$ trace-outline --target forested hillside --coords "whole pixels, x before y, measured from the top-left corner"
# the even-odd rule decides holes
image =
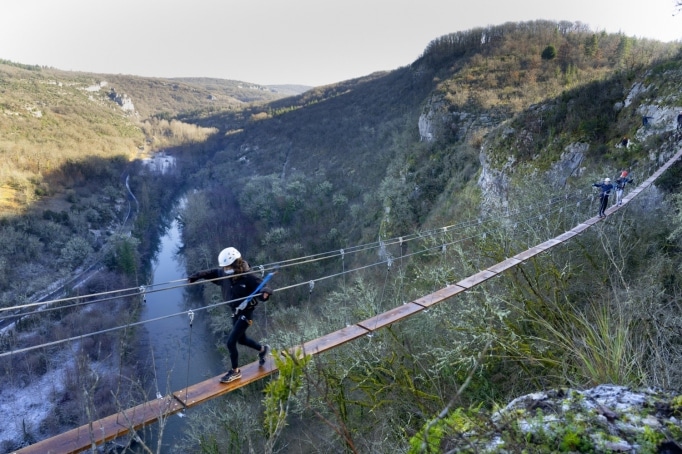
[[[595,32],[578,23],[537,21],[466,30],[434,39],[417,60],[399,69],[317,88],[289,97],[245,85],[209,80],[154,80],[124,76],[72,75],[9,63],[0,64],[3,114],[0,118],[0,150],[9,157],[1,184],[10,215],[3,218],[0,255],[5,308],[51,284],[50,263],[59,263],[61,277],[67,276],[102,249],[109,276],[89,288],[99,290],[139,284],[159,231],[168,221],[164,211],[180,188],[192,189],[180,217],[187,274],[213,266],[222,247],[237,246],[253,267],[336,251],[342,263],[314,262],[276,275],[274,301],[250,331],[278,351],[325,334],[437,290],[596,215],[593,184],[626,168],[639,184],[681,146],[674,119],[682,107],[682,56],[679,45]],[[488,433],[496,408],[525,393],[562,386],[581,388],[605,383],[679,390],[682,363],[680,286],[678,166],[674,166],[652,189],[575,240],[527,262],[463,297],[308,362],[284,361],[282,373],[266,384],[256,383],[193,412],[183,452],[423,452],[474,452],[472,441],[463,437],[475,423],[478,435]],[[61,331],[45,329],[67,319],[72,328],[77,310],[69,316],[34,317],[1,338],[6,350],[42,342]],[[134,376],[136,332],[121,341],[93,342],[82,362],[126,357],[125,373]],[[84,423],[75,389],[59,397],[72,411],[56,410],[40,434]],[[43,353],[12,359],[3,370],[25,381],[45,374],[51,365]],[[560,451],[555,439],[526,437],[509,427],[502,450]],[[169,175],[150,175],[137,159],[162,149],[177,158],[177,169]],[[128,175],[141,204],[132,224],[121,222],[130,203],[121,178]],[[225,310],[212,310],[214,332],[220,345],[232,322]],[[123,301],[113,310],[134,319],[140,302]],[[567,433],[593,450],[584,426],[576,425]],[[208,304],[221,298],[216,287],[196,287]],[[362,258],[344,256],[345,250],[376,243]],[[345,271],[375,262],[388,266],[346,276]],[[113,410],[100,391],[97,415]],[[24,275],[36,275],[29,283],[18,283]]]
[[[360,318],[430,292],[559,233],[597,212],[592,184],[627,168],[641,182],[680,145],[675,130],[681,64],[679,46],[590,31],[580,24],[537,21],[471,30],[437,38],[411,66],[314,90],[258,108],[197,119],[202,126],[219,128],[224,139],[211,164],[191,179],[198,188],[183,216],[188,271],[213,265],[210,258],[228,244],[247,252],[251,264],[270,263],[374,241],[395,244],[422,231],[425,252],[378,253],[389,262],[409,256],[397,274],[385,277],[378,272],[313,292],[285,292],[280,303],[268,310],[268,341],[280,347],[337,329],[350,312]],[[669,227],[678,224],[674,211],[675,168],[645,197],[603,227],[529,264],[456,303],[390,330],[367,346],[349,347],[316,362],[312,370],[304,371],[303,394],[277,394],[291,399],[287,420],[291,428],[266,434],[265,447],[281,445],[309,453],[340,445],[353,452],[399,452],[406,449],[406,439],[424,428],[434,431],[429,446],[456,451],[473,445],[461,438],[462,424],[486,422],[485,410],[525,393],[568,384],[580,387],[603,383],[680,388],[673,372],[682,358],[672,327],[681,323],[674,271],[680,263]],[[241,448],[262,438],[258,426],[249,424],[249,433],[233,440],[219,426],[246,425],[240,413],[260,413],[255,393],[215,405],[209,413],[220,421],[196,431],[213,441],[201,445],[210,452]],[[438,244],[432,232],[461,224],[460,241],[444,233],[448,246]],[[535,443],[510,430],[507,441],[514,451]],[[304,276],[281,272],[277,285],[295,285]],[[440,423],[431,420],[448,404],[459,408]],[[217,314],[216,332],[223,336],[228,323]],[[588,438],[585,427],[572,429],[570,437]],[[664,319],[669,330],[661,330],[654,321]],[[417,436],[413,449],[426,449]],[[207,301],[216,296],[212,289],[205,289]]]
[[[174,161],[189,155],[191,165],[201,166],[215,131],[181,121],[182,114],[235,109],[260,100],[281,98],[282,94],[266,88],[234,81],[174,81],[128,76],[76,73],[0,60],[0,152],[3,156],[0,173],[0,309],[0,344],[4,353],[108,329],[122,322],[134,322],[141,312],[139,299],[114,295],[96,310],[89,311],[86,306],[94,300],[39,307],[41,301],[139,286],[147,281],[151,259],[158,248],[158,237],[170,223],[169,211],[183,187],[182,171],[178,165],[163,173],[155,172],[150,160],[157,152],[172,153]],[[60,432],[84,421],[86,404],[81,386],[98,386],[98,397],[94,399],[91,416],[105,416],[119,408],[111,399],[111,389],[117,389],[119,401],[126,401],[149,372],[139,362],[143,333],[129,331],[125,336],[118,333],[93,335],[71,356],[63,346],[2,358],[3,391],[9,394],[54,376],[79,377],[54,388],[54,408],[41,417],[28,408],[14,407],[13,411],[26,415],[24,440],[13,439],[12,431],[0,430],[0,452]],[[133,386],[121,387],[109,379],[99,380],[86,372],[94,362],[111,367],[119,355],[127,355],[128,361],[120,363]]]
[[[429,226],[429,218],[442,215],[449,220],[460,210],[475,209],[480,201],[457,195],[478,176],[481,144],[488,133],[505,133],[506,141],[531,139],[536,151],[516,146],[511,156],[506,142],[486,152],[498,167],[508,160],[523,161],[535,159],[543,170],[558,158],[568,144],[578,141],[593,141],[589,156],[594,164],[610,157],[609,152],[625,136],[632,136],[642,120],[633,105],[617,114],[613,105],[624,100],[631,86],[653,63],[676,55],[678,47],[619,35],[595,34],[579,24],[538,21],[459,32],[434,40],[417,61],[400,69],[312,90],[302,95],[238,112],[196,119],[202,126],[218,128],[224,140],[210,167],[196,176],[197,183],[235,192],[243,212],[262,237],[276,228],[306,239],[303,252],[341,247],[345,241],[373,240],[383,235],[396,236]],[[540,114],[544,117],[530,122],[537,128],[520,136],[501,126]],[[281,249],[296,246],[297,239],[268,247],[269,259],[285,258],[290,252]],[[344,221],[344,233],[337,234],[340,220]],[[556,50],[551,58],[545,55],[548,47]]]

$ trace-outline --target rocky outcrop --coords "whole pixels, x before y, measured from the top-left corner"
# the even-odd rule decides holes
[[[132,112],[136,111],[132,101],[132,99],[128,95],[116,92],[113,87],[109,93],[109,98],[120,106],[122,110]]]
[[[490,164],[484,145],[479,155],[481,166],[481,172],[477,183],[482,192],[482,200],[483,210],[503,208],[507,206],[508,191],[511,183],[510,175],[516,161],[514,155],[508,155],[506,161],[501,168],[496,168]],[[569,177],[578,177],[584,170],[581,166],[589,147],[588,143],[577,142],[567,146],[558,161],[553,164],[546,174],[548,182],[551,187],[564,188]],[[504,133],[514,133],[508,131]]]
[[[572,176],[576,177],[581,175],[582,170],[581,165],[589,148],[589,143],[578,142],[570,144],[565,148],[558,161],[554,163],[548,174],[549,183],[554,187],[558,187],[563,188],[566,184],[568,178]]]
[[[418,126],[420,137],[420,141],[432,142],[435,138],[435,130],[434,125],[432,120],[433,112],[429,110],[429,112],[421,114],[418,121]]]
[[[435,141],[438,133],[438,129],[447,121],[447,113],[445,109],[443,101],[434,96],[430,101],[424,111],[420,116],[418,122],[418,126],[420,137],[420,141],[432,142]]]
[[[678,95],[670,95],[655,99],[656,87],[637,82],[631,86],[623,101],[614,103],[613,109],[616,114],[629,107],[635,107],[634,112],[641,117],[641,124],[632,138],[624,137],[614,146],[618,148],[625,148],[646,143],[652,136],[656,136],[667,142],[656,148],[650,147],[647,165],[659,166],[665,163],[676,152],[676,148],[670,145],[669,139],[674,133],[677,127],[677,116],[682,109],[675,105]],[[482,167],[478,185],[482,192],[483,210],[499,207],[505,207],[507,203],[507,192],[517,159],[513,156],[517,149],[532,150],[536,148],[533,131],[542,129],[541,120],[536,119],[536,123],[530,123],[522,129],[507,128],[497,132],[498,135],[486,139],[481,148],[480,160]],[[550,185],[561,188],[565,186],[570,177],[580,177],[584,170],[584,162],[591,144],[583,142],[574,142],[565,147],[559,159],[550,165],[549,169],[543,171]],[[514,143],[509,150],[494,150],[495,140],[514,136]],[[540,154],[535,154],[526,161],[522,172],[536,173],[538,171],[531,162],[540,157]],[[507,161],[500,165],[500,156],[494,159],[493,155],[508,152]],[[547,105],[529,106],[528,112],[548,109]],[[615,173],[619,169],[606,169],[603,171]]]
[[[482,149],[479,155],[481,166],[481,172],[477,183],[482,192],[482,210],[497,209],[507,206],[507,202],[510,179],[506,171],[513,166],[515,161],[513,156],[509,156],[507,162],[502,169],[496,169],[489,165],[487,154]]]
[[[498,125],[508,117],[505,113],[489,111],[483,113],[471,112],[464,110],[453,110],[451,106],[439,96],[434,96],[429,101],[419,118],[418,125],[420,141],[433,142],[447,134],[455,140],[464,140],[477,131],[492,128]]]
[[[682,396],[650,389],[634,390],[622,386],[603,385],[583,391],[573,389],[555,390],[527,395],[515,399],[502,410],[493,415],[492,420],[496,430],[490,441],[495,447],[492,452],[497,452],[504,443],[504,430],[518,430],[525,440],[542,440],[549,445],[558,448],[563,445],[567,451],[584,451],[580,446],[593,448],[590,452],[623,452],[627,453],[654,452],[682,453],[682,447],[679,443],[682,439]]]
[[[469,418],[460,413],[446,423],[450,428],[439,442],[442,452],[475,452],[482,453],[543,452],[642,453],[676,454],[682,452],[682,395],[651,389],[632,390],[626,387],[605,384],[587,390],[559,389],[540,392],[519,397],[500,410],[489,416]],[[432,431],[429,436],[438,437],[436,431]]]

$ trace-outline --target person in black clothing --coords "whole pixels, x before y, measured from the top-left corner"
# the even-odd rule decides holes
[[[221,378],[221,383],[228,383],[241,377],[241,370],[239,369],[237,344],[244,345],[258,351],[259,364],[263,365],[270,350],[269,345],[262,345],[246,335],[246,331],[253,321],[253,312],[259,300],[266,301],[273,292],[271,288],[266,286],[261,289],[261,293],[247,300],[262,282],[261,278],[254,274],[248,272],[250,268],[237,249],[230,247],[222,250],[218,257],[219,267],[197,272],[188,277],[188,281],[192,283],[201,279],[210,280],[221,287],[223,301],[230,301],[229,305],[232,309],[233,325],[227,341],[227,347],[230,354],[231,370]]]
[[[592,185],[601,189],[600,194],[600,200],[599,217],[601,218],[606,216],[605,211],[608,205],[608,198],[612,189],[615,187],[611,183],[610,178],[605,178],[603,183],[596,183]]]
[[[625,185],[629,183],[633,183],[633,179],[628,177],[628,171],[624,169],[621,173],[620,177],[615,180],[616,200],[616,205],[621,206],[622,204],[622,197],[624,190]]]
[[[682,129],[682,112],[680,112],[677,117],[677,129],[678,131]]]

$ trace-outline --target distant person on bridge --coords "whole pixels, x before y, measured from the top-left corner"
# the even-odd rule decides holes
[[[679,112],[678,116],[677,117],[677,127],[676,127],[678,131],[681,130],[682,130],[682,112]]]
[[[220,252],[218,257],[219,267],[197,272],[188,277],[188,281],[192,283],[201,279],[210,280],[221,287],[223,301],[228,301],[232,311],[233,325],[227,341],[227,347],[230,354],[231,370],[221,378],[221,383],[226,383],[239,379],[242,375],[239,368],[237,344],[244,345],[258,351],[259,364],[263,365],[270,350],[269,345],[263,345],[246,336],[246,331],[253,321],[253,312],[259,300],[266,301],[274,291],[269,287],[262,287],[256,295],[249,299],[264,281],[258,276],[250,273],[246,274],[250,269],[249,265],[241,256],[240,252],[231,246]]]
[[[600,200],[599,217],[602,218],[606,216],[605,211],[608,205],[608,199],[611,191],[614,187],[611,182],[610,178],[605,178],[603,183],[596,183],[592,186],[600,188]]]
[[[624,190],[625,185],[629,183],[633,183],[633,179],[628,177],[628,172],[625,168],[621,173],[620,177],[615,180],[616,200],[616,205],[621,207],[622,203],[622,197]]]

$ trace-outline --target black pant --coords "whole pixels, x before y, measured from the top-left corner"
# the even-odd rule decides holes
[[[600,196],[600,202],[599,215],[600,217],[605,216],[605,211],[608,205],[608,195],[605,194]]]
[[[251,324],[252,323],[251,318],[245,315],[233,316],[233,326],[227,341],[227,347],[229,351],[232,369],[238,369],[238,354],[237,343],[243,345],[250,347],[258,351],[260,351],[262,347],[259,343],[246,336],[246,331]]]

